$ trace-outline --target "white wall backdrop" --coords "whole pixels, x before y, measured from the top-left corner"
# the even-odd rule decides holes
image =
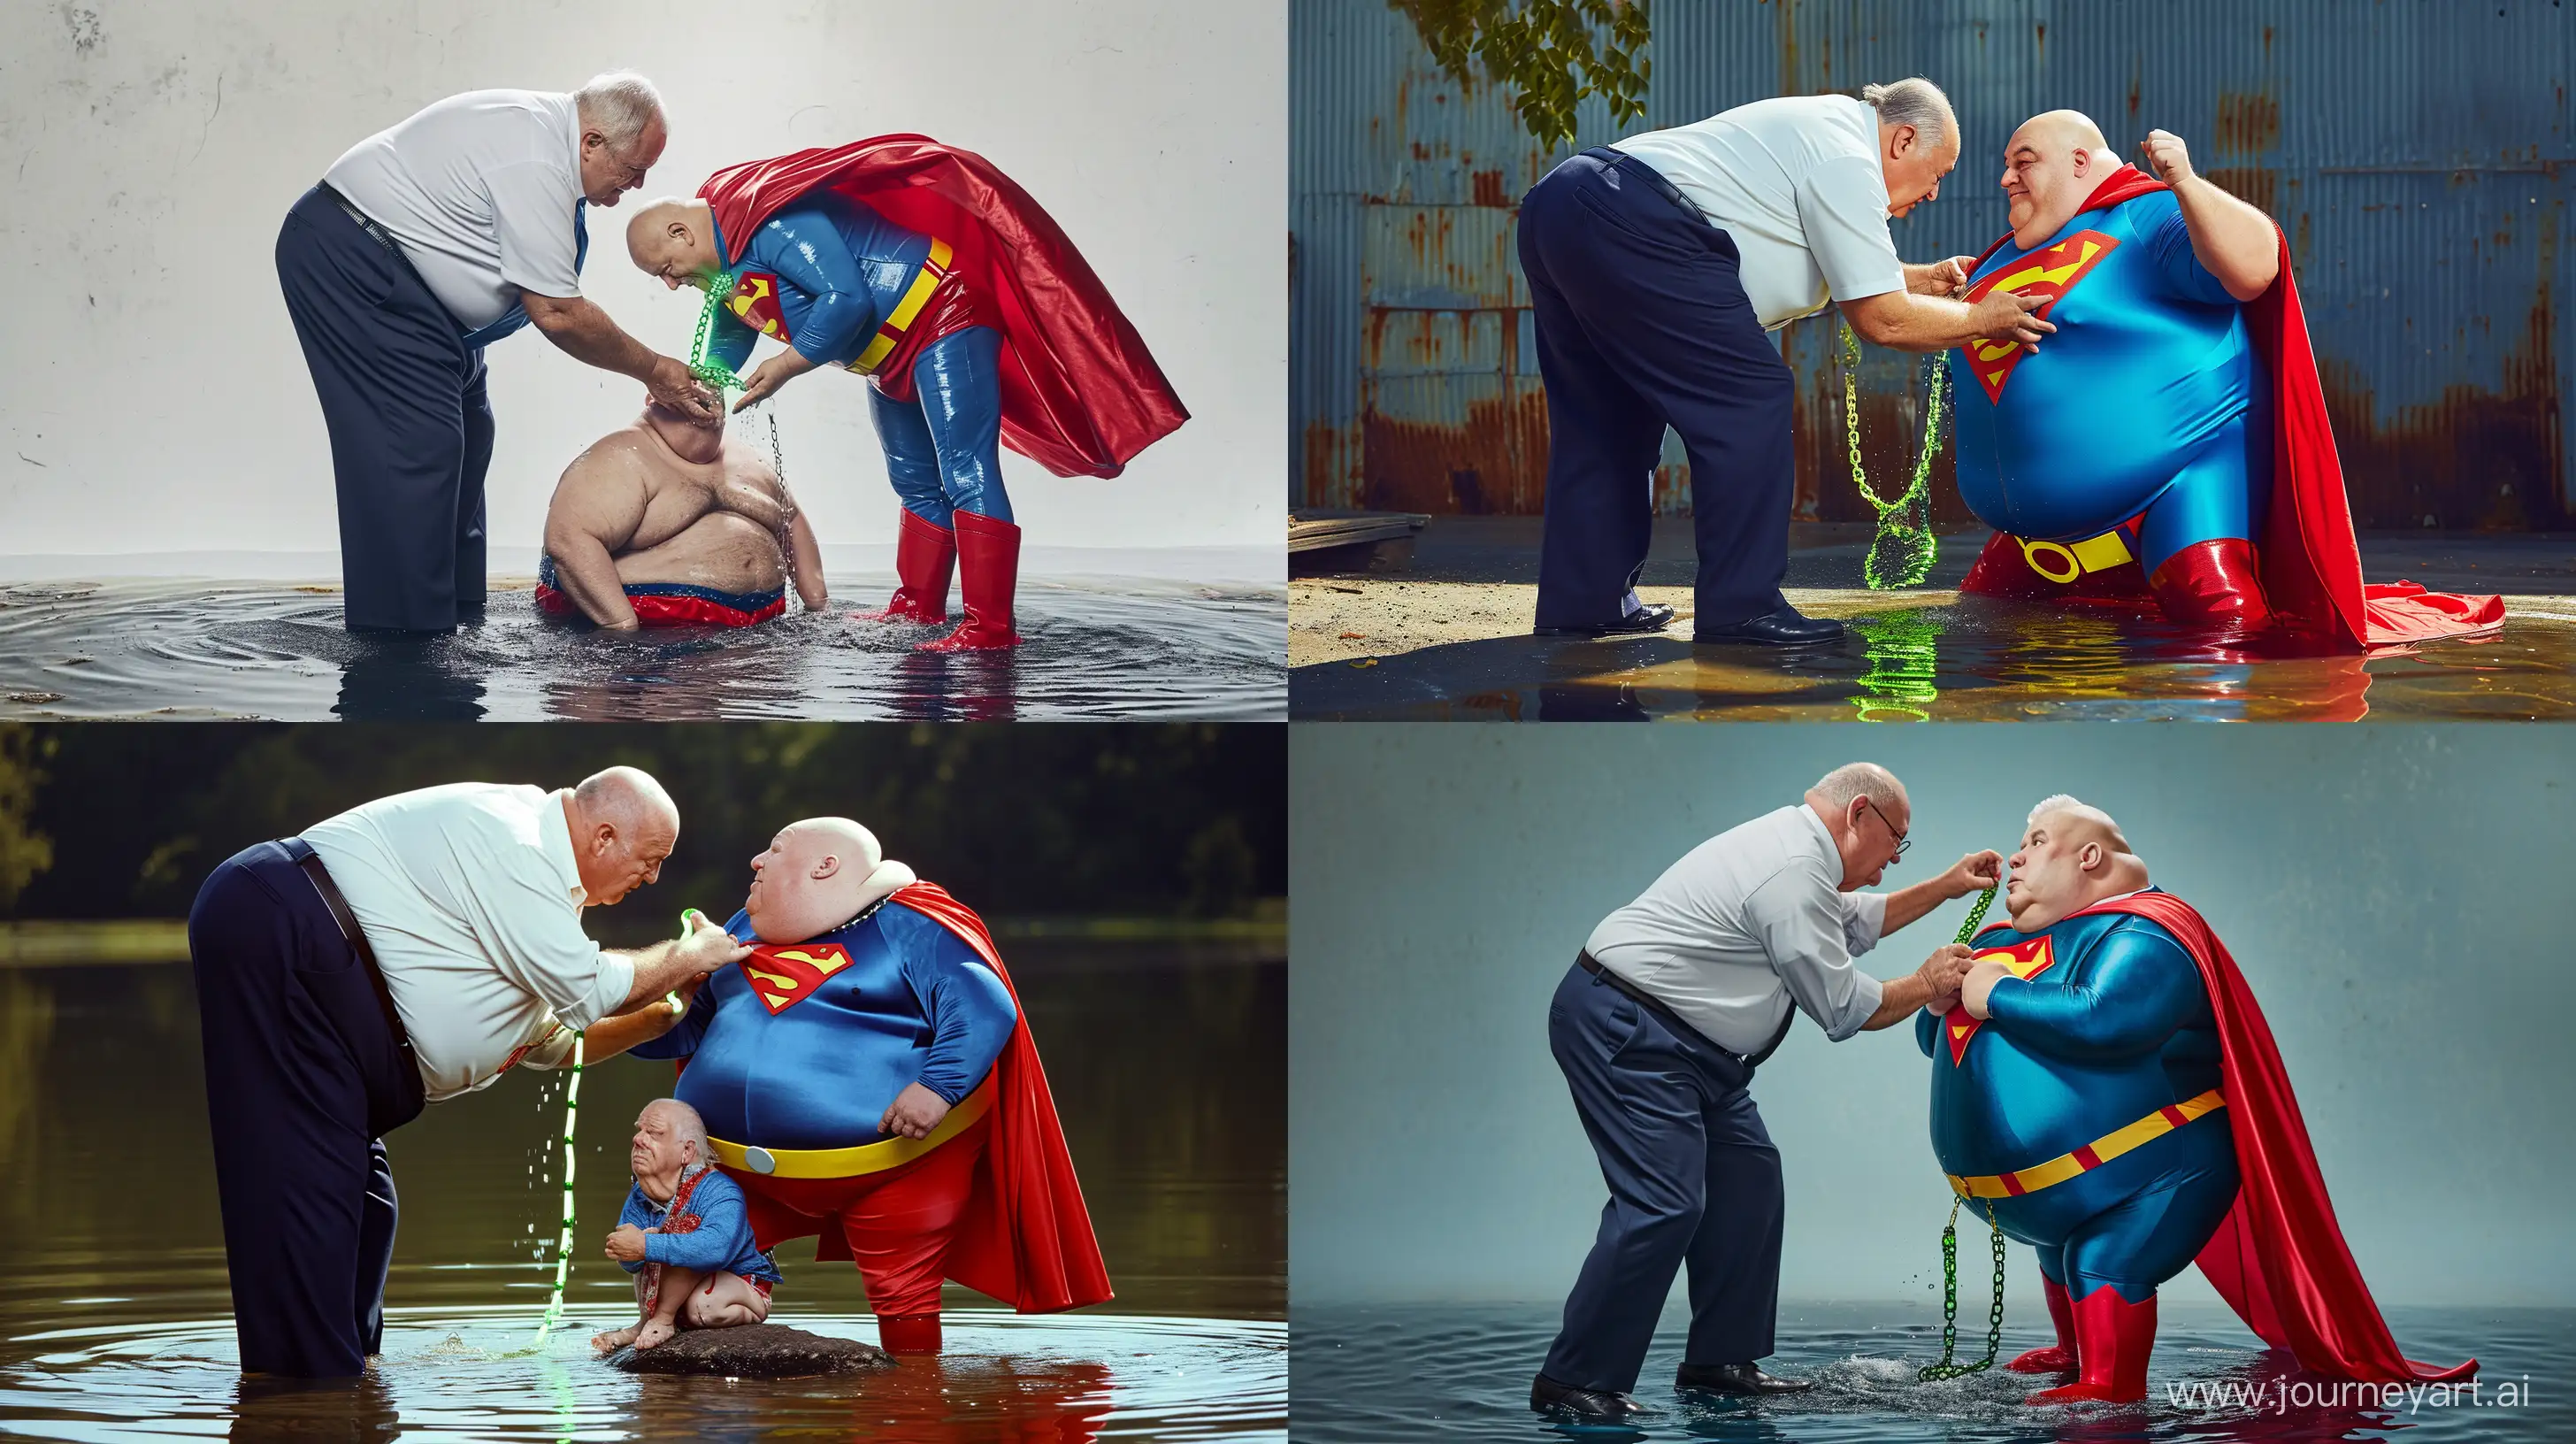
[[[1285,18],[1281,0],[944,0],[934,7],[847,0],[767,5],[749,13],[664,1],[341,4],[296,0],[206,6],[185,0],[0,0],[0,172],[12,177],[0,226],[12,273],[0,334],[0,555],[329,550],[336,546],[326,431],[274,278],[273,242],[286,209],[344,148],[442,95],[490,86],[569,90],[598,70],[631,65],[663,88],[672,142],[642,191],[595,217],[583,289],[629,330],[668,355],[686,351],[699,307],[694,292],[671,295],[625,261],[622,222],[638,198],[691,191],[721,165],[891,131],[919,131],[984,154],[1021,182],[1067,229],[1151,346],[1194,418],[1112,480],[1055,478],[1015,455],[1003,462],[1017,514],[1035,547],[1278,547],[1284,531]],[[489,352],[499,437],[488,483],[495,574],[532,569],[547,496],[567,460],[639,410],[641,386],[572,361],[530,328]],[[789,475],[827,544],[891,544],[897,519],[859,378],[816,373],[776,400]]]

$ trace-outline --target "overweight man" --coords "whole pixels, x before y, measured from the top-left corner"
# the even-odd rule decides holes
[[[276,243],[276,269],[331,436],[344,578],[344,618],[349,628],[436,633],[482,618],[485,592],[484,483],[494,436],[483,349],[531,323],[577,361],[644,381],[660,403],[689,414],[712,415],[718,404],[679,360],[652,352],[581,295],[579,274],[587,249],[586,206],[611,206],[642,183],[668,138],[660,98],[643,76],[613,72],[569,94],[493,89],[452,96],[349,148],[290,209]]]
[[[383,1136],[434,1103],[486,1087],[514,1066],[559,1067],[579,1043],[594,1062],[670,1029],[666,993],[692,995],[705,976],[749,951],[700,917],[684,939],[633,951],[600,949],[580,928],[583,907],[613,905],[656,878],[678,835],[677,808],[649,774],[619,766],[563,790],[464,782],[381,798],[311,826],[301,836],[253,845],[217,867],[200,889],[189,919],[219,1194],[242,1370],[298,1377],[354,1377],[381,1343],[382,1301],[398,1211]]]
[[[2002,859],[1992,850],[1968,854],[1942,875],[1889,894],[1859,892],[1906,852],[1911,805],[1899,780],[1875,764],[1851,763],[1824,776],[1797,805],[1767,813],[1702,843],[1597,926],[1552,999],[1549,1040],[1610,1190],[1596,1239],[1565,1306],[1563,1325],[1532,1388],[1533,1410],[1597,1422],[1642,1412],[1631,1394],[1676,1271],[1687,1262],[1692,1325],[1676,1388],[1742,1396],[1794,1392],[1810,1385],[1769,1375],[1757,1363],[1772,1352],[1784,1207],[1780,1161],[1748,1088],[1802,1010],[1836,1042],[1910,1018],[1920,1008],[1954,1006],[1970,950],[1945,944],[1912,973],[1883,981],[1857,969],[1852,958],[1949,899],[1998,885]]]
[[[2029,314],[2042,303],[1999,290],[1974,307],[1948,297],[1966,280],[1965,256],[1917,266],[1901,263],[1886,222],[1935,197],[1961,152],[1957,119],[1941,90],[1919,77],[1840,95],[1773,98],[1580,153],[1559,165],[1523,198],[1518,245],[1531,296],[1551,433],[1536,628],[1542,634],[1595,636],[1660,632],[1674,620],[1671,608],[1642,605],[1633,592],[1651,542],[1651,481],[1666,426],[1678,432],[1689,456],[1696,551],[1694,641],[1794,645],[1834,641],[1843,634],[1838,621],[1802,617],[1782,595],[1793,488],[1793,379],[1769,333],[1835,303],[1862,338],[1897,349],[1933,353],[1981,336],[2037,343],[2050,326]]]

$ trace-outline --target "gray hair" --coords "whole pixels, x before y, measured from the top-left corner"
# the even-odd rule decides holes
[[[2041,817],[2054,814],[2067,814],[2081,818],[2100,827],[2109,835],[2111,851],[2124,853],[2131,851],[2116,821],[2104,809],[2084,803],[2071,795],[2061,793],[2045,797],[2032,808],[2026,819],[2026,828],[2036,825]]]
[[[691,1106],[671,1096],[654,1100],[646,1105],[647,1110],[662,1109],[670,1116],[672,1136],[677,1140],[694,1144],[694,1154],[690,1163],[684,1169],[711,1164],[714,1160],[712,1145],[701,1115]]]
[[[662,100],[653,82],[637,72],[620,70],[596,75],[574,93],[580,114],[588,124],[598,129],[613,147],[623,148],[632,144],[652,122],[665,119]]]
[[[1885,768],[1873,763],[1853,762],[1839,767],[1829,772],[1810,789],[1810,795],[1822,802],[1827,810],[1838,814],[1847,809],[1854,800],[1865,797],[1882,811],[1908,803],[1903,785]]]
[[[1953,110],[1945,94],[1936,84],[1922,77],[1911,77],[1889,84],[1871,84],[1863,86],[1860,97],[1877,111],[1881,124],[1912,126],[1924,146],[1937,151],[1949,138]]]

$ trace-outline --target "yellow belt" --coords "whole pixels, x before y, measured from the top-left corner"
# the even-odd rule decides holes
[[[728,1167],[775,1177],[795,1179],[833,1179],[853,1177],[890,1169],[928,1153],[965,1131],[989,1110],[995,1085],[991,1076],[951,1109],[939,1124],[924,1139],[897,1137],[865,1145],[823,1150],[768,1149],[710,1138],[718,1161]]]
[[[2069,544],[2015,537],[2027,563],[2035,573],[2053,583],[2066,584],[2087,573],[2105,571],[2135,560],[2122,531],[2116,530]]]
[[[2072,1152],[2033,1167],[1999,1176],[1948,1176],[1951,1186],[1962,1198],[1994,1198],[2026,1195],[2076,1176],[2225,1106],[2220,1090],[2213,1089],[2191,1099],[2164,1108]]]
[[[927,256],[913,283],[871,341],[848,369],[863,373],[872,372],[893,352],[950,272],[954,249],[947,242],[934,238]]]

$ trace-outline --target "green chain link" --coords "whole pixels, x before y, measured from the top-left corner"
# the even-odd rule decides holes
[[[1957,1239],[1956,1220],[1961,1200],[1955,1197],[1941,1237],[1944,1280],[1944,1321],[1942,1358],[1918,1370],[1918,1382],[1938,1381],[1983,1371],[1992,1366],[1999,1354],[2006,1266],[2006,1242],[1995,1219],[1991,1200],[1982,1201],[1991,1232],[1994,1266],[1989,1336],[1984,1359],[1970,1364],[1955,1363],[1957,1292]],[[1954,939],[1955,944],[1966,944],[1973,938],[1997,893],[1995,887],[1983,890]]]
[[[1868,669],[1856,682],[1851,700],[1861,721],[1931,720],[1930,706],[1939,698],[1937,642],[1944,628],[1939,609],[1929,608],[1855,617],[1849,624],[1863,637]]]
[[[1845,415],[1851,477],[1862,497],[1876,512],[1876,531],[1864,563],[1865,583],[1874,590],[1920,585],[1937,562],[1937,541],[1931,529],[1929,470],[1937,445],[1948,385],[1948,367],[1938,356],[1932,362],[1923,442],[1916,454],[1906,488],[1892,501],[1881,499],[1867,478],[1861,451],[1857,382],[1860,355],[1858,336],[1846,321],[1841,328]]]
[[[738,282],[732,272],[719,271],[706,281],[706,298],[697,326],[689,367],[694,376],[719,392],[745,390],[745,382],[728,367],[713,358],[710,351],[715,324]]]

